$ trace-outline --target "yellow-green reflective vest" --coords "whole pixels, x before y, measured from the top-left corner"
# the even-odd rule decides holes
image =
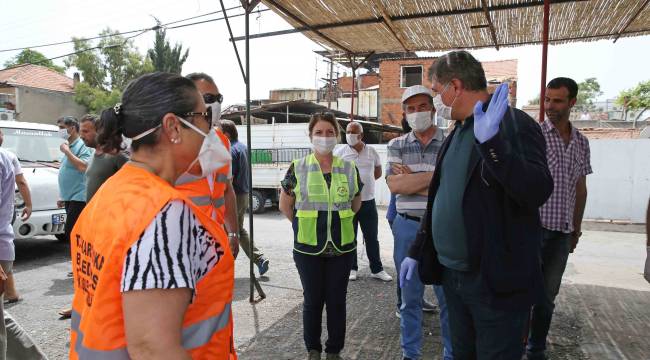
[[[294,234],[294,250],[305,254],[318,255],[324,251],[329,241],[339,253],[352,252],[356,247],[353,223],[354,213],[351,207],[353,198],[358,191],[357,171],[353,162],[345,161],[337,157],[333,158],[330,187],[328,187],[318,162],[314,155],[311,154],[301,159],[292,161],[297,182],[294,192],[296,196],[295,205],[296,213],[293,224]]]

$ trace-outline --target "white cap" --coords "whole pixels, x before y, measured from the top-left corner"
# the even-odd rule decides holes
[[[432,91],[428,88],[422,85],[414,85],[405,89],[401,99],[402,105],[408,99],[416,95],[422,94],[427,95],[432,98],[433,98],[433,96]]]

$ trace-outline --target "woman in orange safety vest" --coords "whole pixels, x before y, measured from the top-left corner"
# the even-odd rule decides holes
[[[82,213],[72,232],[71,238],[74,279],[74,290],[70,352],[70,359],[236,359],[233,343],[231,305],[234,280],[233,259],[224,230],[172,186],[182,174],[211,174],[228,160],[228,152],[210,127],[211,116],[192,81],[174,74],[153,73],[144,75],[130,83],[125,90],[120,104],[102,113],[103,131],[110,136],[131,138],[132,159],[103,184]]]

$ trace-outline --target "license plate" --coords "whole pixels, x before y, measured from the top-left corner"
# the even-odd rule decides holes
[[[62,214],[56,214],[52,215],[52,223],[55,225],[64,224],[66,219],[66,214],[64,213]]]

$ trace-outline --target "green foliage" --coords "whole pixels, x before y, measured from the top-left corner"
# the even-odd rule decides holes
[[[60,73],[64,73],[64,68],[60,66],[56,65],[44,55],[37,51],[29,49],[25,49],[11,59],[5,62],[4,65],[6,67],[11,67],[24,64],[31,64],[44,66],[56,71]]]
[[[650,80],[638,83],[634,88],[621,91],[616,101],[620,105],[624,105],[627,98],[627,109],[650,109]]]
[[[529,99],[528,105],[539,105],[540,103],[540,97],[538,94],[536,97],[530,100]]]
[[[74,38],[74,49],[77,54],[69,56],[65,61],[67,67],[75,67],[80,70],[83,80],[93,87],[109,91],[115,88],[121,90],[132,80],[143,74],[154,71],[150,61],[139,53],[132,40],[126,39],[108,27],[99,34],[106,37],[102,38],[95,49],[87,40]]]
[[[84,106],[92,113],[101,113],[102,110],[112,107],[120,101],[122,93],[119,89],[113,89],[109,91],[94,87],[84,81],[76,85],[74,99],[77,103]]]
[[[73,37],[75,54],[68,57],[65,61],[66,68],[75,67],[81,72],[83,80],[75,89],[75,101],[80,104],[86,106],[90,111],[98,113],[106,107],[111,107],[120,100],[122,91],[130,81],[146,73],[153,72],[154,68],[150,60],[139,53],[131,40],[125,38],[109,28],[100,33],[103,37],[96,47],[91,45],[89,41]]]
[[[594,103],[596,99],[604,93],[600,90],[600,85],[596,78],[587,78],[586,80],[578,84],[579,87],[575,109],[579,111],[595,111],[596,107]]]
[[[182,45],[177,43],[172,47],[166,37],[166,32],[163,28],[159,28],[156,32],[155,36],[154,47],[148,50],[148,58],[152,63],[156,71],[168,72],[177,74],[181,74],[183,65],[187,59],[189,53],[189,49],[186,49],[184,53]]]

